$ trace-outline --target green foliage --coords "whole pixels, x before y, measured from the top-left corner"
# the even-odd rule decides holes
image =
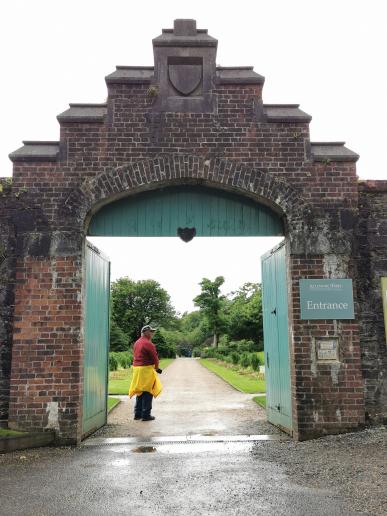
[[[254,402],[261,406],[261,407],[265,409],[266,407],[266,395],[264,396],[257,396],[252,398]]]
[[[159,358],[176,358],[176,348],[174,344],[170,342],[168,342],[161,331],[157,331],[152,340],[152,341],[156,346],[157,351]]]
[[[116,371],[118,368],[118,361],[115,353],[109,353],[109,371]]]
[[[250,355],[246,352],[241,355],[239,362],[241,366],[241,367],[246,368],[250,366]]]
[[[195,297],[194,300],[195,305],[199,307],[203,313],[208,323],[209,328],[214,336],[214,345],[217,345],[219,334],[225,329],[225,322],[222,310],[224,306],[224,301],[225,297],[220,294],[220,288],[225,281],[223,276],[217,276],[213,282],[207,278],[204,278],[200,283],[202,293]]]
[[[133,356],[131,352],[127,351],[126,352],[122,352],[116,353],[116,357],[118,361],[120,367],[125,368],[123,369],[129,368],[132,364],[133,360]]]
[[[114,407],[118,405],[121,401],[119,398],[115,398],[110,396],[108,398],[108,412],[110,412]]]
[[[227,332],[230,339],[236,341],[249,340],[254,342],[254,351],[261,351],[263,348],[263,330],[262,307],[262,294],[260,284],[246,283],[237,291],[231,294],[231,298],[228,299],[226,310]]]
[[[232,363],[235,365],[237,365],[239,361],[240,356],[238,352],[234,351],[230,355]]]
[[[110,328],[110,351],[124,351],[128,350],[129,346],[128,338],[126,333],[117,325],[116,321],[112,317]]]
[[[202,346],[211,335],[211,332],[208,326],[208,323],[202,311],[195,311],[190,313],[185,313],[180,320],[180,333],[182,337],[182,342],[184,342],[184,347],[188,347],[192,350],[193,348]]]
[[[257,353],[252,353],[250,357],[250,359],[251,367],[252,367],[254,371],[259,372],[260,366],[260,362],[259,357]]]
[[[112,325],[118,326],[127,336],[129,345],[135,342],[140,335],[142,325],[150,323],[157,326],[167,326],[172,322],[175,316],[175,312],[171,304],[169,295],[155,280],[148,280],[134,281],[125,276],[112,283],[111,292],[111,303]]]
[[[228,366],[224,366],[210,359],[201,359],[200,363],[207,368],[212,371],[234,387],[242,392],[251,393],[257,393],[266,391],[265,381],[241,374]]]

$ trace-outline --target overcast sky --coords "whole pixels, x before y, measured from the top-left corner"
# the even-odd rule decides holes
[[[266,77],[263,95],[265,103],[301,103],[301,108],[313,116],[310,128],[312,141],[346,141],[348,147],[360,154],[358,173],[361,178],[387,179],[386,153],[387,129],[387,63],[387,2],[383,0],[299,0],[177,1],[173,0],[137,2],[125,0],[3,0],[0,4],[1,117],[0,132],[0,176],[12,175],[8,154],[20,146],[22,140],[58,140],[60,128],[55,117],[67,108],[69,102],[103,102],[106,98],[105,76],[113,71],[116,65],[153,65],[151,38],[160,34],[162,28],[171,28],[175,18],[196,18],[199,28],[205,28],[219,41],[217,63],[223,66],[253,65],[256,71]],[[222,274],[229,278],[230,286],[242,280],[239,270],[243,268],[243,280],[258,281],[257,268],[261,249],[267,250],[271,243],[254,239],[260,245],[250,244],[247,239],[220,244],[221,239],[196,239],[188,245],[176,240],[148,241],[138,239],[125,248],[124,242],[112,244],[107,239],[103,246],[113,261],[113,274],[159,279],[170,292],[179,310],[188,308],[187,299],[197,293],[197,282],[203,276]],[[153,275],[154,266],[141,269],[141,263],[134,265],[132,250],[150,246],[161,271]],[[161,257],[170,256],[163,266]],[[184,268],[176,268],[176,264],[184,263]]]

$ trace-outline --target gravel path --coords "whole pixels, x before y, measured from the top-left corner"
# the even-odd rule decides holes
[[[299,443],[291,441],[262,442],[255,444],[253,452],[254,456],[265,461],[272,462],[282,467],[291,480],[298,485],[329,490],[333,496],[340,496],[344,498],[352,510],[371,515],[387,515],[387,427],[379,427],[356,433],[325,437],[320,439]]]
[[[208,435],[267,434],[277,434],[282,433],[266,421],[266,412],[253,401],[254,394],[246,394],[239,392],[213,373],[201,365],[198,360],[190,358],[177,358],[162,372],[161,379],[164,389],[160,396],[154,400],[152,413],[157,419],[151,422],[133,421],[133,415],[134,397],[131,401],[127,396],[120,397],[122,401],[109,415],[108,424],[95,433],[92,437],[148,437],[197,434]]]

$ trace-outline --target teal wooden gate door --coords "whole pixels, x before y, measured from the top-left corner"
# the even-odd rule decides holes
[[[283,225],[279,216],[268,208],[249,199],[225,191],[194,186],[184,186],[182,187],[172,187],[143,193],[116,201],[103,207],[93,216],[88,229],[88,236],[121,236],[168,237],[177,236],[178,228],[195,228],[197,237],[244,236],[283,236]]]
[[[82,435],[87,435],[107,423],[107,395],[108,373],[109,327],[110,266],[110,262],[99,250],[88,242],[86,242],[86,268],[84,330],[84,381]]]
[[[289,353],[288,319],[287,284],[285,244],[284,242],[262,257],[263,318],[265,361],[265,372],[267,396],[266,404],[268,421],[290,433],[292,432],[292,416],[290,370]]]

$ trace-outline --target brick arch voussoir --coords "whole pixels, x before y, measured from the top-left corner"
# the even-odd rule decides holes
[[[293,223],[306,217],[311,211],[299,192],[284,180],[275,177],[271,174],[261,170],[256,166],[221,158],[207,158],[203,156],[189,155],[163,155],[150,159],[145,159],[103,172],[94,178],[86,180],[79,188],[70,193],[62,208],[64,212],[79,224],[83,224],[89,214],[105,204],[127,195],[170,185],[185,184],[201,184],[212,187],[233,191],[242,195],[250,197],[271,207]]]

